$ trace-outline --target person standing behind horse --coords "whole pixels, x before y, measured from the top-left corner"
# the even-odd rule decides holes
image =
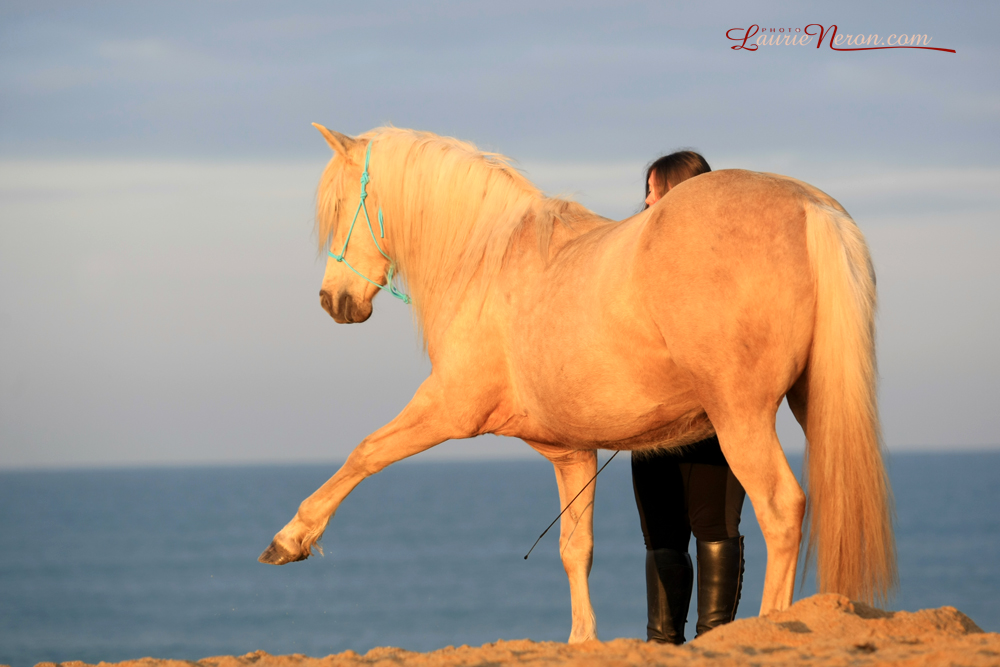
[[[646,548],[646,576],[648,612],[647,641],[682,644],[692,589],[694,571],[688,550],[691,533],[696,537],[698,598],[697,635],[734,620],[741,592],[743,569],[743,539],[738,530],[745,491],[733,474],[723,454],[717,437],[712,437],[676,450],[648,453],[632,452],[632,472],[635,497]],[[647,168],[645,209],[651,206],[682,181],[712,170],[700,154],[690,151],[679,151],[659,158]]]

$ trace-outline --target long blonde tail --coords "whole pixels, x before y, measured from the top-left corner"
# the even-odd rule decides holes
[[[806,433],[808,443],[806,470],[809,498],[807,559],[816,554],[818,592],[836,592],[864,602],[884,602],[897,583],[895,544],[892,526],[892,496],[884,464],[877,403],[874,321],[876,299],[875,280],[868,248],[859,229],[845,211],[817,202],[807,205],[806,227],[808,250],[817,286],[816,322],[809,363]]]

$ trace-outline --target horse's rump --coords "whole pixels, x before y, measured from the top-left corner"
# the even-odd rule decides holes
[[[776,405],[806,366],[814,321],[815,283],[806,243],[806,206],[810,204],[798,187],[777,177],[739,170],[728,170],[706,174],[682,183],[662,199],[662,208],[654,207],[637,262],[636,291],[654,317],[675,362],[697,378],[742,389]]]

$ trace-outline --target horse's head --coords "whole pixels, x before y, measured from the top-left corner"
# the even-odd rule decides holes
[[[320,293],[322,307],[339,323],[359,323],[368,319],[372,311],[372,300],[386,280],[391,264],[385,253],[380,225],[378,199],[371,186],[362,183],[362,174],[366,173],[368,143],[331,131],[321,125],[315,124],[335,153],[324,172],[317,195],[317,229],[319,238],[327,253],[327,263]]]

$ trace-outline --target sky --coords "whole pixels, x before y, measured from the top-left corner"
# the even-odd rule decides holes
[[[840,200],[869,240],[878,276],[880,401],[889,451],[1000,449],[1000,53],[994,32],[1000,9],[995,3],[606,2],[285,2],[66,3],[37,1],[0,4],[0,468],[336,461],[398,412],[428,372],[407,306],[381,296],[368,323],[338,326],[319,306],[318,291],[324,268],[313,237],[314,189],[331,152],[310,122],[353,135],[387,123],[454,136],[509,156],[546,193],[575,199],[609,218],[626,218],[642,206],[644,166],[658,155],[686,146],[701,151],[714,167],[781,172],[808,181]],[[749,26],[793,34],[812,23],[850,35],[925,34],[942,51],[906,49],[845,52],[815,44],[732,49]],[[518,440],[485,437],[441,445],[420,458],[537,457]],[[788,451],[801,451],[803,436],[782,407],[778,433]]]

